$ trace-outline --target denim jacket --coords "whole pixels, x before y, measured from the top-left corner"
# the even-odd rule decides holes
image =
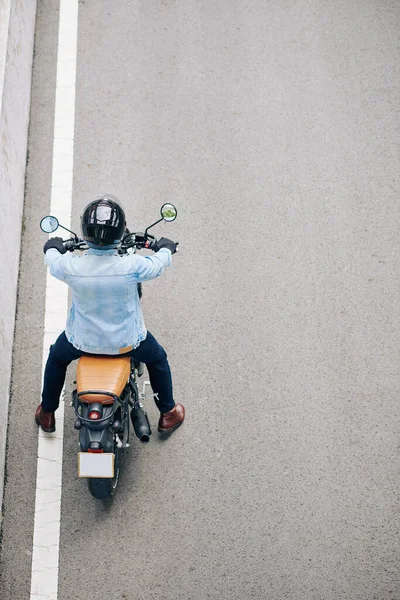
[[[172,262],[170,249],[163,248],[151,256],[142,256],[137,254],[119,255],[115,249],[107,250],[90,249],[83,255],[69,253],[61,254],[55,249],[49,249],[45,256],[45,263],[54,277],[67,283],[72,293],[72,305],[70,309],[66,327],[66,337],[77,349],[94,354],[123,354],[137,347],[146,337],[147,333],[138,293],[137,283],[159,277]]]

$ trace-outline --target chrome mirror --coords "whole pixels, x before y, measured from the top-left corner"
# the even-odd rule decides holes
[[[45,216],[40,222],[40,227],[43,232],[48,233],[52,233],[57,230],[59,226],[59,222],[57,218],[53,216]]]
[[[168,222],[170,222],[174,221],[177,217],[177,210],[175,206],[173,204],[169,203],[165,203],[161,208],[160,212],[161,214],[162,219]]]

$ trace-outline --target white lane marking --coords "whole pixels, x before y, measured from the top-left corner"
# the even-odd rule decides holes
[[[58,592],[59,552],[61,502],[64,407],[64,390],[59,408],[56,414],[56,434],[47,434],[39,430],[34,532],[33,541],[31,587],[30,600],[57,600]],[[50,214],[57,216],[62,224],[70,229],[72,197],[75,106],[76,65],[78,18],[78,0],[60,0],[60,5],[54,135],[51,198]],[[46,283],[46,304],[43,345],[43,372],[46,363],[50,346],[65,327],[68,304],[68,289],[65,284],[54,279],[48,273]]]

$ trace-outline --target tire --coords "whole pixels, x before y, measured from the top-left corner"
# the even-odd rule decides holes
[[[90,494],[95,498],[99,500],[109,500],[115,495],[119,479],[121,456],[121,448],[117,447],[116,443],[114,443],[115,462],[114,467],[114,479],[106,478],[90,478],[87,480]]]

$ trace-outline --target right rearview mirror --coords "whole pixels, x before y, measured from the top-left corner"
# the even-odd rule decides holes
[[[169,203],[165,203],[161,208],[160,212],[163,219],[164,220],[168,222],[174,221],[177,217],[177,210],[175,206],[173,204]]]
[[[59,222],[57,218],[53,216],[45,216],[40,222],[40,227],[44,233],[52,233],[57,230],[59,226]]]

